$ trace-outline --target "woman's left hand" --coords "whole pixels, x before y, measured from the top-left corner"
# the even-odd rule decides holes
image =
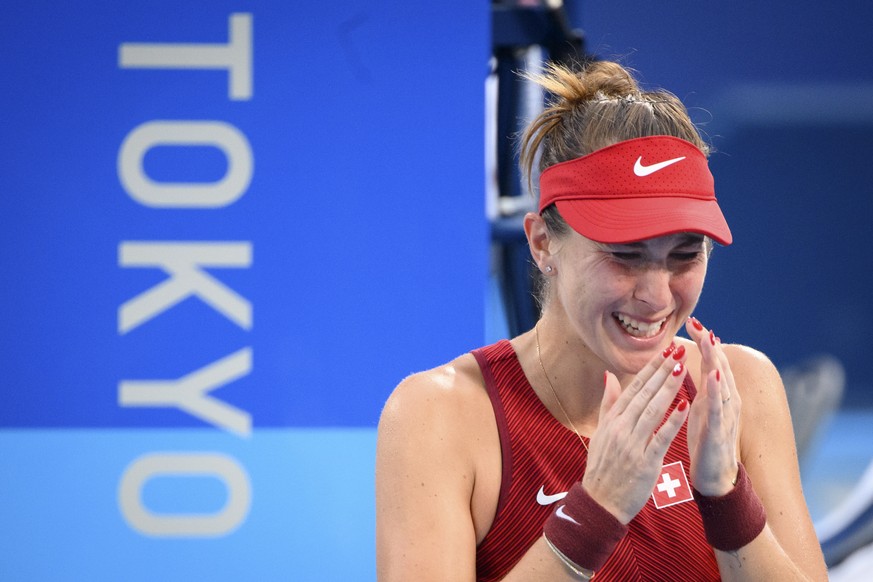
[[[720,342],[712,331],[708,330],[695,318],[689,318],[685,325],[689,336],[698,346],[701,356],[701,371],[698,392],[689,412],[688,423],[688,445],[691,459],[690,476],[695,489],[706,496],[721,496],[727,494],[734,486],[737,474],[737,437],[741,403],[729,362]]]

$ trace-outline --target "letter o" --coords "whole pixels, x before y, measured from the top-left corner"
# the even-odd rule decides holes
[[[144,534],[161,537],[214,537],[228,534],[238,527],[247,517],[251,503],[251,490],[247,472],[232,458],[218,453],[174,453],[167,452],[144,455],[138,458],[127,467],[122,477],[119,488],[119,504],[123,517],[132,528]],[[161,514],[152,512],[143,505],[141,491],[148,480],[161,476],[170,476],[180,478],[196,476],[210,476],[223,481],[227,490],[227,501],[222,509],[212,514]]]
[[[117,167],[120,182],[130,197],[145,206],[168,208],[214,208],[226,206],[234,202],[244,194],[250,184],[253,172],[253,154],[249,143],[244,135],[234,126],[220,121],[151,121],[134,128],[125,138],[119,151]],[[214,182],[193,182],[187,183],[159,182],[151,179],[145,172],[143,165],[144,156],[152,147],[161,146],[209,146],[221,149],[227,160],[227,170],[222,179]]]

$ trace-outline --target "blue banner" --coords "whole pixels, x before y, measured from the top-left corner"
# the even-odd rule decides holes
[[[373,426],[389,389],[410,372],[432,366],[481,343],[487,236],[483,207],[483,88],[488,56],[487,7],[455,2],[412,6],[404,2],[259,3],[245,13],[225,2],[155,2],[136,5],[30,3],[14,7],[3,25],[4,77],[11,83],[1,98],[6,130],[1,265],[7,277],[0,294],[5,309],[2,342],[5,406],[0,407],[0,425],[19,427],[104,427],[211,426],[243,435],[256,426]]]
[[[484,88],[489,50],[488,5],[457,1],[425,3],[352,1],[328,4],[271,2],[21,3],[5,8],[0,41],[4,195],[0,199],[0,266],[3,270],[0,401],[0,578],[7,580],[373,579],[373,459],[377,418],[388,393],[409,373],[437,365],[482,343],[488,239],[484,208]]]

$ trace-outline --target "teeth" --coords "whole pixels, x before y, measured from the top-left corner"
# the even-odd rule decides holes
[[[628,333],[636,337],[652,337],[658,332],[663,324],[667,320],[665,318],[653,323],[647,323],[636,320],[626,315],[617,313],[614,315],[620,322]]]

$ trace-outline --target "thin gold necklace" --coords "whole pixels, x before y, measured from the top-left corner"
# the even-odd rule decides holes
[[[535,337],[537,354],[540,366],[543,373],[554,397],[567,422],[579,439],[586,451],[587,454],[588,448],[582,436],[577,429],[565,409],[553,386],[549,376],[545,369],[541,355],[539,338],[538,321],[535,325]]]

